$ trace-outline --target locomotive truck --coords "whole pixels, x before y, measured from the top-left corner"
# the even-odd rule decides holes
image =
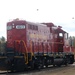
[[[70,47],[68,36],[68,33],[67,32],[63,30],[61,26],[57,26],[52,23],[35,23],[24,20],[14,20],[7,23],[7,43],[5,51],[7,52],[0,54],[0,69],[4,69],[14,71],[22,71],[29,68],[33,69],[35,68],[39,69],[42,68],[50,66],[48,65],[58,66],[70,64],[73,64],[74,60],[74,56],[73,51],[74,53],[74,49],[71,45]]]

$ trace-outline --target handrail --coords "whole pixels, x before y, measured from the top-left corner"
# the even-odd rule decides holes
[[[62,42],[51,42],[49,43],[60,44],[65,44]]]
[[[31,56],[30,60],[31,62],[33,54],[32,49],[32,41],[30,41],[30,49],[31,53],[30,58]]]
[[[23,42],[24,46],[24,47],[26,51],[24,54],[23,52],[24,56],[26,63],[24,64],[28,64],[28,53],[26,45],[24,41],[22,39],[21,42]]]
[[[22,42],[24,46],[24,50],[25,48],[26,52],[21,54],[24,54],[24,58],[26,62],[24,63],[27,64],[28,64],[28,52],[25,42],[22,40],[15,40],[15,42],[19,42],[21,47],[21,42]]]

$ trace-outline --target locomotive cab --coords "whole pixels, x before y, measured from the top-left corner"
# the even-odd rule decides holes
[[[14,21],[10,22],[7,23],[7,47],[8,49],[7,49],[7,52],[14,52],[14,50],[16,51],[18,50],[19,52],[22,52],[20,50],[18,50],[20,47],[17,47],[17,46],[19,46],[20,40],[22,39],[22,40],[24,40],[24,42],[26,42],[26,22],[25,21],[20,21],[18,20],[18,21],[16,21],[14,20]],[[18,48],[16,49],[16,47]],[[15,48],[15,49],[14,49]]]
[[[64,42],[63,43],[64,38],[63,40],[64,36],[63,33],[59,33],[58,36],[58,42],[57,40],[58,44],[58,52],[63,52],[63,48]]]
[[[61,31],[63,30],[58,28],[57,32],[58,36],[57,38],[58,48],[58,52],[63,52],[64,41],[64,37],[65,31]]]
[[[64,31],[58,26],[58,27],[54,32],[56,33],[54,34],[58,36],[54,38],[56,43],[57,44],[55,44],[57,48],[56,49],[57,52],[63,52],[64,40],[65,40],[64,37],[65,39],[65,34],[68,34]]]

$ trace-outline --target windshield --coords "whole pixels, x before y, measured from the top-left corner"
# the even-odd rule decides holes
[[[7,26],[7,30],[11,30],[12,28],[12,26]]]

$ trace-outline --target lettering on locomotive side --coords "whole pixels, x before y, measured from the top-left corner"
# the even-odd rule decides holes
[[[30,38],[35,38],[39,39],[38,38],[46,40],[44,39],[47,39],[47,36],[42,35],[38,34],[30,34]]]

